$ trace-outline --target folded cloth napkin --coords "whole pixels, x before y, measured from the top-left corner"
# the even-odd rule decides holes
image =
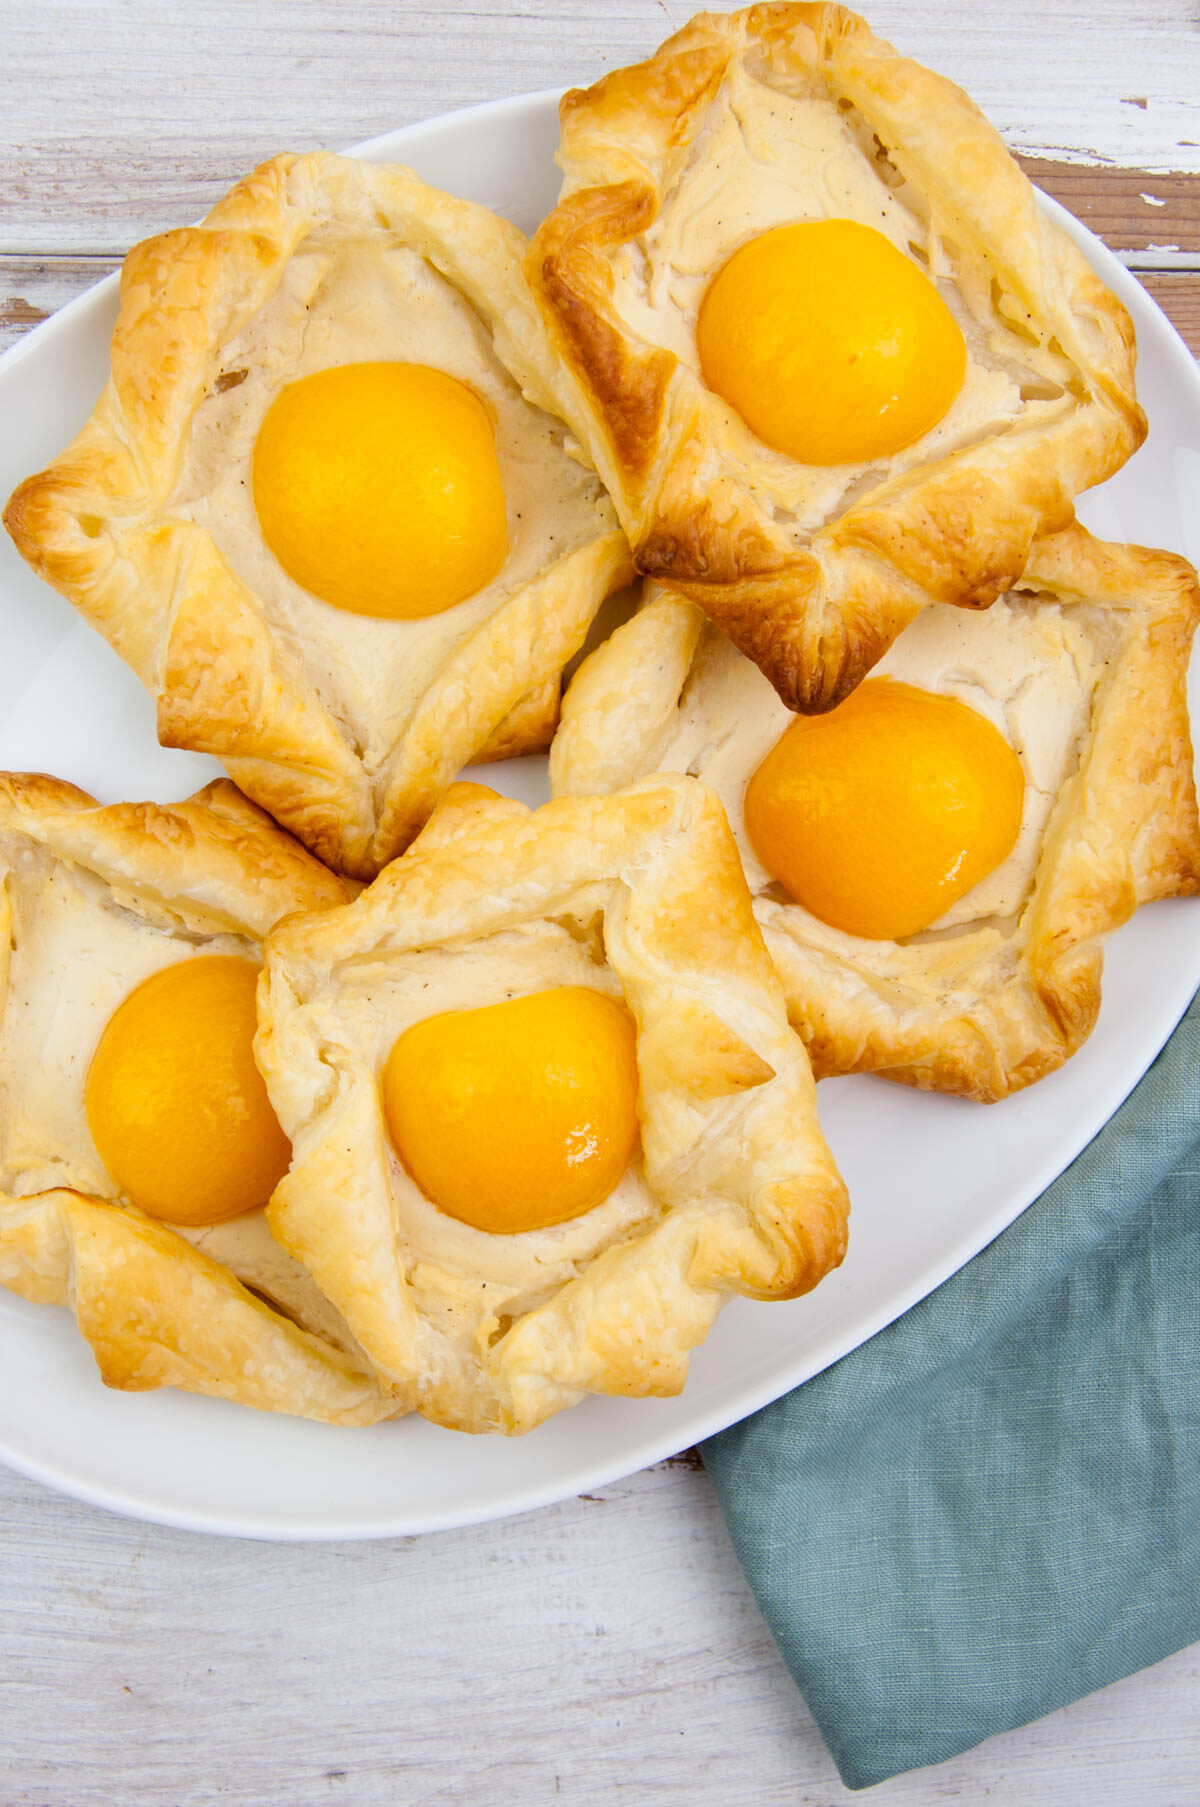
[[[772,1406],[710,1441],[702,1448],[737,1550],[764,1615],[849,1787],[858,1788],[954,1756],[990,1735],[1028,1722],[1200,1639],[1200,993],[1156,1062],[1098,1138],[1014,1225],[948,1282],[871,1341]]]

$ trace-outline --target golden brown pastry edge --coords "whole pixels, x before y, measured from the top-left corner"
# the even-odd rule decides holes
[[[1173,553],[1102,542],[1077,525],[1038,541],[1017,588],[1108,608],[1121,627],[1111,669],[1097,697],[1078,772],[1068,780],[1047,828],[1033,889],[1011,937],[987,927],[943,941],[905,945],[862,941],[819,924],[798,906],[757,898],[754,908],[787,994],[790,1017],[806,1041],[817,1077],[873,1072],[903,1083],[989,1102],[1003,1098],[1057,1069],[1088,1038],[1100,1007],[1104,940],[1144,902],[1200,892],[1200,836],[1186,689],[1189,656],[1200,610],[1200,590],[1193,567]],[[583,665],[565,699],[563,722],[551,752],[552,787],[558,795],[632,781],[653,765],[689,672],[702,618],[694,606],[664,590]]]
[[[734,845],[717,798],[693,780],[670,777],[609,798],[560,800],[535,813],[475,786],[454,786],[417,842],[348,908],[283,924],[269,939],[258,1054],[277,1112],[294,1143],[296,1160],[269,1207],[273,1231],[336,1304],[385,1382],[422,1414],[454,1428],[522,1433],[588,1392],[643,1396],[676,1393],[685,1381],[690,1349],[703,1339],[726,1294],[788,1299],[811,1288],[844,1254],[847,1207],[844,1189],[817,1123],[811,1071],[753,917]],[[599,883],[612,888],[604,923],[610,962],[637,1022],[643,1140],[648,1182],[668,1207],[648,1231],[599,1253],[580,1275],[481,1350],[469,1382],[431,1350],[406,1275],[391,1204],[388,1142],[375,1078],[358,1075],[336,1047],[318,1046],[305,1003],[342,961],[385,959],[389,951],[461,945],[505,927],[568,909],[573,895]],[[685,1164],[723,1113],[729,1118],[693,1170]]]
[[[669,582],[703,609],[767,675],[788,707],[810,712],[832,708],[857,684],[926,601],[985,607],[1019,578],[1035,536],[1067,525],[1074,496],[1114,472],[1145,437],[1145,422],[1134,393],[1134,332],[1125,310],[1093,274],[1081,252],[1038,206],[1033,188],[983,115],[956,85],[897,53],[845,7],[821,4],[770,4],[727,15],[700,14],[642,64],[615,71],[562,101],[563,198],[534,237],[525,268],[566,371],[560,403],[610,489],[642,572]],[[733,57],[745,54],[813,67],[880,132],[896,165],[942,209],[963,255],[983,261],[1017,294],[1048,340],[1057,335],[1077,366],[1087,394],[1063,421],[1033,432],[1014,429],[926,467],[851,506],[799,548],[728,471],[714,474],[711,434],[696,395],[680,381],[675,357],[626,328],[612,298],[611,255],[650,226],[661,204],[666,162],[688,138]]]
[[[445,660],[378,775],[367,774],[348,732],[322,701],[316,680],[282,651],[252,590],[236,577],[204,527],[165,515],[194,410],[220,374],[222,346],[272,292],[289,257],[313,227],[369,202],[394,240],[415,247],[460,290],[491,331],[498,355],[536,405],[553,411],[552,357],[521,274],[524,235],[486,209],[430,189],[405,168],[314,153],[278,156],[229,191],[200,226],[172,231],[133,248],[121,271],[121,306],[112,339],[110,380],[79,436],[47,469],[26,480],[8,501],[4,523],[26,561],[108,639],[156,699],[160,742],[217,755],[241,787],[333,867],[369,879],[415,834],[458,769],[476,757],[506,757],[545,746],[552,712],[549,688],[580,645],[600,602],[632,574],[621,531],[604,530],[523,585]]]
[[[364,1424],[395,1415],[398,1407],[351,1358],[256,1297],[226,1268],[133,1206],[57,1188],[22,1197],[0,1192],[0,1283],[28,1300],[71,1308],[107,1385],[128,1391],[175,1386],[256,1407],[341,1424]],[[45,774],[0,774],[0,834],[24,837],[62,861],[82,866],[128,898],[177,915],[185,931],[238,932],[260,941],[281,916],[316,912],[347,901],[345,885],[223,778],[179,804],[100,804],[74,785]],[[0,873],[6,956],[0,974],[0,1022],[7,994],[8,874]]]

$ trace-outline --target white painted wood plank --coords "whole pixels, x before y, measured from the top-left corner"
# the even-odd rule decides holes
[[[560,1799],[574,1807],[836,1807],[850,1800],[756,1613],[704,1475],[675,1465],[521,1520],[422,1540],[312,1548],[209,1541],[107,1517],[0,1472],[0,1802],[7,1807],[324,1807],[524,1807]],[[173,0],[0,0],[0,249],[113,256],[144,233],[194,217],[249,164],[284,145],[342,144],[429,114],[503,93],[584,80],[649,49],[691,9],[677,0],[366,0],[351,7],[328,0],[196,0],[186,9]],[[1134,167],[1200,170],[1200,45],[1189,0],[958,1],[953,5],[882,0],[867,9],[878,29],[967,85],[1018,150],[1105,158]],[[1183,1807],[1200,1798],[1200,1646],[935,1770],[887,1783],[868,1797],[882,1806]],[[91,274],[90,266],[47,264],[38,293],[56,306]]]
[[[408,0],[294,0],[265,7],[253,0],[202,0],[185,8],[173,0],[0,0],[0,251],[118,252],[150,231],[196,218],[236,176],[278,149],[344,145],[434,113],[508,93],[591,80],[608,68],[646,53],[693,9],[683,0],[452,0],[431,7]],[[964,82],[1016,149],[1059,156],[1099,157],[1129,166],[1200,171],[1200,37],[1189,0],[1012,0],[958,0],[952,5],[881,0],[867,8],[874,24],[903,48]]]
[[[859,1798],[845,1790],[755,1611],[704,1474],[674,1465],[506,1525],[375,1545],[275,1546],[208,1540],[109,1518],[0,1475],[0,1595],[6,1607],[0,1638],[0,1797],[8,1807],[312,1807],[332,1801],[351,1807],[522,1807],[560,1799],[574,1807],[833,1807]],[[880,1807],[929,1807],[985,1800],[997,1807],[1183,1807],[1200,1792],[1200,1647],[943,1766],[882,1785],[869,1798]]]

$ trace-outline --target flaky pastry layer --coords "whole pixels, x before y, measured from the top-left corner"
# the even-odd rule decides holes
[[[384,1397],[359,1360],[313,1334],[254,1295],[225,1267],[137,1210],[64,1189],[13,1199],[0,1192],[0,1284],[31,1301],[71,1308],[107,1386],[130,1392],[172,1386],[253,1407],[343,1425],[365,1425],[396,1414],[396,1402]]]
[[[524,1432],[589,1392],[642,1396],[681,1390],[691,1349],[703,1339],[728,1293],[780,1299],[806,1291],[843,1258],[847,1208],[844,1190],[817,1124],[812,1073],[758,932],[727,825],[715,796],[693,781],[671,777],[608,798],[555,802],[535,813],[474,786],[455,786],[412,848],[346,909],[284,924],[268,940],[257,1055],[295,1157],[268,1210],[274,1235],[316,1278],[397,1398],[439,1423],[472,1431]],[[581,982],[624,999],[637,1024],[641,1151],[612,1195],[584,1216],[548,1229],[496,1236],[448,1218],[421,1195],[391,1148],[380,1103],[379,1072],[395,1039],[412,1022],[449,1009]]]
[[[728,15],[700,14],[646,63],[617,71],[562,101],[561,201],[536,234],[525,267],[566,370],[560,404],[609,487],[641,571],[665,580],[701,607],[767,675],[790,709],[825,710],[848,693],[926,602],[987,606],[1021,575],[1035,535],[1066,525],[1074,496],[1119,468],[1146,431],[1134,390],[1134,333],[1124,310],[1049,216],[996,133],[959,88],[892,50],[858,16],[834,4],[767,4]],[[967,337],[968,368],[962,394],[944,421],[906,451],[868,465],[810,468],[766,447],[702,379],[695,344],[695,317],[707,283],[740,245],[776,224],[823,217],[851,217],[878,228],[937,281]]]
[[[301,1266],[272,1240],[262,1209],[208,1228],[181,1229],[149,1219],[123,1196],[100,1160],[88,1127],[84,1090],[92,1055],[111,1014],[139,983],[168,966],[213,953],[260,960],[263,937],[283,915],[324,910],[346,901],[346,888],[225,779],[183,803],[101,806],[71,785],[40,775],[7,775],[0,785],[0,1283],[27,1298],[71,1307],[109,1385],[138,1389],[170,1384],[268,1409],[348,1424],[372,1422],[397,1408],[379,1392],[344,1323]]]
[[[333,867],[368,878],[408,842],[462,764],[545,747],[556,719],[560,672],[581,644],[600,601],[629,577],[628,548],[597,478],[571,455],[553,406],[554,362],[522,275],[523,234],[484,208],[432,190],[406,169],[316,153],[275,158],[231,191],[201,225],[139,245],[125,261],[110,380],[84,430],[56,462],[16,491],[4,519],[23,556],[106,636],[157,699],[159,740],[217,755],[244,789]],[[320,367],[379,359],[431,363],[473,386],[492,413],[509,514],[509,552],[498,578],[464,603],[421,621],[382,621],[340,611],[299,589],[264,545],[250,498],[249,463],[258,424],[283,385]]]
[[[662,588],[582,666],[569,692],[550,759],[555,794],[601,793],[663,768],[689,770],[720,790],[743,856],[758,920],[818,1076],[875,1071],[912,1085],[992,1101],[1032,1083],[1063,1063],[1089,1035],[1099,1010],[1104,939],[1143,903],[1200,890],[1200,839],[1186,694],[1188,659],[1200,604],[1195,572],[1174,554],[1098,542],[1077,525],[1037,543],[1021,583],[985,618],[927,611],[896,641],[881,671],[956,697],[992,718],[1016,747],[1026,773],[1025,821],[1014,852],[927,932],[898,943],[849,936],[817,920],[770,881],[747,840],[742,812],[745,784],[790,720],[749,662],[705,638],[716,634],[693,603]]]

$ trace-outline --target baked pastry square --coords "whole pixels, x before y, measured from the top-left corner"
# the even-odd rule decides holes
[[[1025,782],[1020,824],[1013,850],[925,931],[889,941],[844,932],[813,915],[771,877],[746,829],[746,785],[793,720],[760,673],[685,599],[655,588],[638,614],[585,662],[569,692],[551,757],[552,782],[559,794],[602,792],[659,769],[692,771],[720,793],[741,851],[756,915],[818,1076],[874,1071],[911,1085],[992,1101],[1030,1084],[1062,1064],[1088,1037],[1099,1009],[1104,939],[1143,903],[1200,890],[1200,844],[1185,677],[1200,599],[1192,568],[1173,554],[1099,542],[1077,525],[1037,543],[1027,571],[1011,592],[981,615],[934,604],[901,635],[879,667],[879,676],[959,701],[997,727],[1020,760]],[[847,818],[843,834],[852,843],[863,826]]]
[[[119,1009],[143,983],[215,966],[239,976],[250,961],[250,997],[265,934],[282,914],[326,909],[345,900],[345,888],[224,779],[177,805],[100,805],[71,785],[41,775],[0,778],[0,907],[4,916],[0,1004],[0,1283],[29,1300],[72,1308],[108,1385],[135,1390],[171,1385],[277,1411],[343,1424],[364,1424],[394,1413],[396,1403],[380,1393],[336,1310],[271,1236],[261,1207],[224,1221],[187,1225],[158,1221],[132,1203],[93,1140],[89,1075],[98,1045]]]
[[[844,1255],[847,1206],[843,1187],[818,1126],[811,1069],[763,947],[719,802],[703,786],[677,776],[634,787],[611,798],[556,801],[533,813],[480,787],[455,785],[417,842],[347,908],[282,924],[269,939],[258,1053],[273,1103],[294,1147],[293,1165],[268,1207],[272,1230],[335,1302],[384,1383],[425,1416],[457,1429],[522,1433],[586,1394],[669,1395],[683,1388],[689,1357],[731,1292],[764,1299],[792,1297],[814,1286]],[[605,1197],[564,1222],[498,1233],[440,1210],[415,1183],[389,1135],[388,1054],[409,1032],[565,993],[637,1025],[635,1148]],[[510,1125],[498,1122],[496,1153],[523,1208],[533,1168],[513,1156]],[[469,1089],[465,1062],[445,1100],[431,1102],[441,1112]],[[446,1156],[465,1161],[465,1117]],[[421,1090],[407,1101],[420,1120],[431,1098]],[[575,1135],[575,1161],[592,1130]],[[554,1065],[558,1043],[541,1051]]]
[[[563,388],[564,409],[612,493],[640,569],[688,595],[766,674],[791,709],[825,711],[847,694],[927,601],[986,607],[1021,575],[1034,536],[1066,525],[1075,495],[1116,471],[1145,435],[1134,387],[1134,336],[1127,314],[1051,218],[996,133],[960,89],[876,39],[860,17],[834,4],[769,4],[726,15],[700,14],[644,64],[614,72],[562,101],[562,199],[535,236],[526,269],[574,388]],[[831,455],[783,450],[707,379],[700,338],[714,283],[776,234],[812,234],[815,221],[824,237],[798,274],[782,251],[761,257],[740,305],[709,329],[721,360],[766,357],[754,404],[770,416],[786,393],[792,434],[816,411],[838,436],[861,404],[852,369],[873,369],[855,325],[880,296],[884,314],[860,330],[879,333],[880,419],[894,406],[893,380],[917,410],[958,343],[962,380],[940,419],[883,455],[831,443]],[[913,326],[912,363],[891,373],[888,334],[901,315],[897,283],[927,317],[938,315],[936,356]],[[784,360],[799,356],[819,307],[832,336],[792,399],[782,386]],[[777,347],[768,346],[775,302],[793,287],[807,298]]]
[[[597,477],[568,451],[566,429],[550,408],[552,359],[522,275],[523,234],[484,208],[432,190],[407,170],[319,153],[275,158],[233,189],[199,227],[170,232],[135,248],[125,262],[110,381],[82,433],[53,465],[18,488],[4,518],[24,557],[112,643],[156,698],[161,742],[216,754],[244,790],[335,868],[369,878],[413,836],[456,771],[470,760],[545,749],[556,722],[560,677],[604,596],[629,578],[628,549]],[[402,587],[453,563],[464,599],[413,618],[384,618]],[[268,411],[308,378],[310,401],[277,429],[266,479],[255,452]],[[438,471],[466,514],[434,523],[423,472]],[[416,368],[418,388],[389,404],[410,411],[400,432],[385,411],[386,383]],[[360,389],[313,396],[312,381],[366,374]],[[415,470],[389,464],[415,415]],[[303,586],[340,582],[353,598],[342,607]],[[267,504],[283,558],[266,542],[260,517]],[[438,438],[451,409],[462,444]],[[406,609],[430,607],[430,596],[404,590]],[[490,533],[495,558],[474,562]]]

